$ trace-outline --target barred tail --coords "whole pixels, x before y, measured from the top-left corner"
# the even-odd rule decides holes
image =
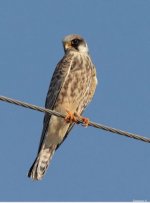
[[[35,160],[28,173],[28,177],[32,178],[34,180],[41,180],[43,177],[47,169],[53,155],[55,151],[56,147],[56,145],[51,145],[49,148],[43,147]]]

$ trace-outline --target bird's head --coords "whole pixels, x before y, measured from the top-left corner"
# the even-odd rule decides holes
[[[69,50],[72,50],[77,51],[81,53],[88,53],[88,47],[86,42],[80,35],[72,34],[73,35],[68,35],[64,37],[63,42],[64,49],[65,53]]]

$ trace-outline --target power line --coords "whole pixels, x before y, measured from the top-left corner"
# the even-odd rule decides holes
[[[2,101],[17,105],[23,107],[38,111],[46,113],[50,113],[48,114],[53,115],[63,118],[64,118],[67,116],[63,114],[55,111],[53,110],[48,109],[34,105],[24,102],[10,98],[3,96],[0,95],[0,101]],[[150,143],[150,138],[148,138],[135,134],[124,131],[117,129],[104,125],[100,124],[90,121],[89,123],[89,127],[90,126],[107,131],[124,136],[135,139],[145,142]],[[83,121],[81,119],[77,118],[78,123],[83,124]]]

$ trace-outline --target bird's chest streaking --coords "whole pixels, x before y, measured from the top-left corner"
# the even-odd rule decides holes
[[[92,76],[94,69],[94,67],[88,55],[86,54],[77,54],[72,57],[73,58],[69,68],[67,69],[68,71],[65,78],[62,86],[53,109],[66,115],[67,111],[71,111],[73,113],[77,112],[76,113],[80,115],[85,107],[89,101],[89,96],[92,84]],[[68,129],[70,124],[66,123],[65,122],[63,118],[60,118],[52,115],[49,124],[46,136],[45,139],[48,146],[50,142],[51,143],[56,144],[61,143]]]
[[[76,112],[79,114],[81,113],[84,107],[84,106],[87,102],[90,89],[91,85],[92,72],[93,66],[91,61],[88,55],[86,54],[78,54],[78,53],[74,56],[69,72],[66,77],[63,85],[60,92],[56,103],[54,109],[63,112],[67,110],[72,112]]]

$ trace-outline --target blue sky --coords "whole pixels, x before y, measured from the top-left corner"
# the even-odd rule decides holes
[[[149,106],[150,102],[150,58],[149,54],[150,50],[150,1],[136,0],[78,0],[74,1],[70,0],[42,0],[0,0],[0,94],[38,105],[43,106],[51,77],[57,63],[63,55],[63,50],[61,40],[65,35],[74,33],[81,34],[88,43],[91,55],[97,69],[97,75],[99,82],[95,97],[85,113],[91,120],[111,126],[150,137],[150,110]],[[38,147],[42,126],[43,114],[6,103],[0,102],[0,130],[1,134],[0,151],[0,201],[7,201],[122,201],[143,200],[150,200],[150,145],[142,142],[123,137],[100,130],[76,126],[68,138],[55,154],[45,177],[41,182],[33,182],[27,178],[27,173],[35,157]]]

